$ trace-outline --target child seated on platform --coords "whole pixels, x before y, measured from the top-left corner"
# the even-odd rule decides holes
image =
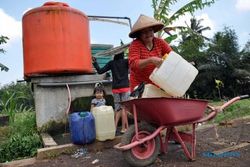
[[[95,98],[94,97],[91,101],[91,112],[93,108],[93,107],[97,107],[101,106],[106,105],[106,101],[104,97],[105,97],[105,91],[103,86],[102,83],[97,83],[95,86],[93,94],[94,94]]]

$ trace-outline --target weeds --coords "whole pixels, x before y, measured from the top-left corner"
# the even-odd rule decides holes
[[[19,113],[15,115],[14,121],[10,124],[9,129],[8,128],[9,132],[5,132],[8,137],[9,138],[6,138],[5,142],[0,143],[0,162],[4,162],[24,157],[30,157],[35,155],[38,148],[41,148],[42,146],[41,138],[40,137],[36,130],[35,114],[34,112],[24,111],[26,112]]]
[[[224,121],[230,121],[230,120],[246,116],[250,115],[250,100],[248,99],[246,100],[239,101],[235,103],[224,109],[224,111],[220,113],[214,118],[213,122],[218,123]],[[217,105],[221,105],[221,103],[213,103]]]
[[[25,157],[30,157],[36,155],[37,149],[42,147],[41,139],[37,131],[36,126],[36,121],[35,114],[31,97],[32,97],[31,93],[29,90],[29,85],[22,84],[18,84],[14,85],[12,84],[8,86],[0,89],[0,108],[1,114],[5,114],[9,116],[10,121],[8,127],[0,127],[0,140],[1,138],[0,147],[0,162],[4,162]]]

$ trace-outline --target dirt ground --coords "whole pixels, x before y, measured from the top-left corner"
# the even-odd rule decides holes
[[[234,121],[232,125],[222,126],[218,126],[216,136],[215,128],[202,129],[197,131],[196,161],[190,162],[187,160],[182,150],[179,145],[174,144],[170,144],[169,149],[167,154],[159,155],[157,159],[154,164],[150,165],[150,167],[198,167],[202,166],[215,167],[228,167],[235,166],[248,167],[250,163],[250,125],[250,119],[240,120]],[[71,166],[78,167],[76,166],[93,167],[127,167],[129,166],[123,158],[122,152],[115,149],[106,149],[101,152],[89,152],[85,149],[82,155],[77,158],[72,155],[62,155],[53,159],[38,161],[34,164],[28,167],[58,167],[56,166],[65,167]],[[207,152],[211,152],[219,150],[224,148],[231,147],[243,143],[247,143],[248,145],[243,147],[220,155],[221,156],[213,156]]]

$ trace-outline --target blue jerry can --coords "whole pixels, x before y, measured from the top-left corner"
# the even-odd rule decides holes
[[[95,129],[95,125],[94,118],[91,112],[77,112],[70,114],[69,127],[70,127],[71,139],[72,143],[81,145],[90,143],[94,141],[96,137]]]

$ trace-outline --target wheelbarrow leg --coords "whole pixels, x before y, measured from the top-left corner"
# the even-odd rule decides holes
[[[132,107],[134,108],[132,108],[134,117],[134,123],[135,129],[136,139],[139,140],[138,133],[138,127],[137,116],[136,107],[134,103]]]
[[[161,135],[160,137],[161,147],[161,153],[165,154],[166,152],[167,154],[168,147],[168,143],[170,139],[170,136],[172,132],[172,127],[170,128],[165,128],[161,131],[166,131],[166,133],[164,137],[164,141]]]
[[[165,145],[166,139],[165,142],[163,140],[161,135],[160,134],[160,139],[161,151],[160,149],[161,153],[165,154],[166,152],[166,146]]]
[[[176,127],[173,127],[173,131],[175,136],[180,143],[182,147],[187,158],[192,161],[194,160],[195,150],[195,144],[196,142],[194,136],[195,136],[195,132],[194,129],[192,135],[190,134],[183,133],[181,132],[179,133]],[[191,155],[187,148],[184,142],[185,141],[190,142],[192,146],[191,153],[192,151]]]
[[[164,144],[165,148],[166,153],[168,149],[168,144],[171,138],[172,133],[173,131],[173,127],[168,127],[167,129],[165,141],[165,146]]]
[[[191,156],[193,157],[191,157],[193,161],[194,159],[195,161],[196,155],[196,134],[195,129],[195,125],[193,122],[192,127],[192,145],[191,143],[192,147],[192,149]]]

